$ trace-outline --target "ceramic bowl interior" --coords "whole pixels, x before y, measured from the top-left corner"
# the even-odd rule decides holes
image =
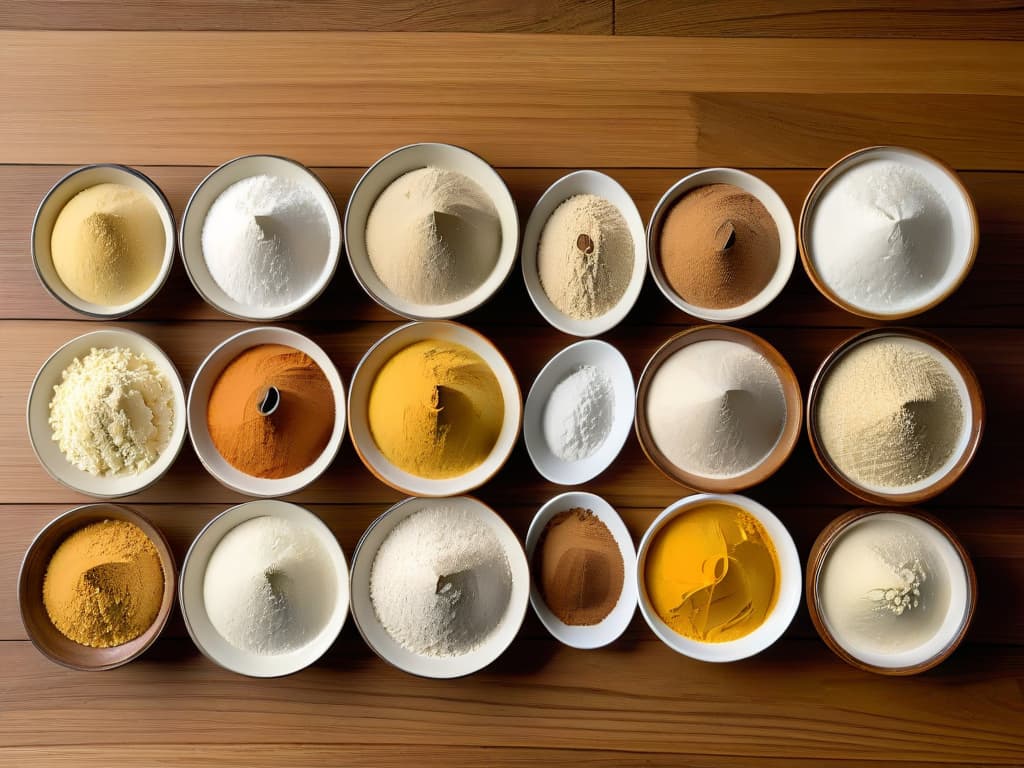
[[[531,580],[530,601],[538,617],[551,634],[565,645],[583,649],[598,648],[609,644],[621,636],[631,621],[637,607],[636,552],[631,535],[615,509],[603,498],[592,493],[568,492],[556,496],[543,505],[533,519],[527,535],[526,548],[528,562],[533,563],[535,550],[542,533],[551,519],[559,513],[578,507],[590,510],[606,525],[618,544],[624,566],[623,588],[615,607],[601,622],[588,626],[568,625],[556,616],[546,604],[535,578]]]
[[[952,485],[964,472],[976,453],[984,426],[984,404],[980,384],[969,364],[959,352],[936,336],[916,329],[902,328],[878,328],[858,333],[845,341],[832,351],[819,368],[809,390],[807,405],[808,432],[812,448],[820,464],[835,482],[849,492],[869,502],[881,504],[915,504],[934,497]],[[935,473],[911,485],[899,488],[865,485],[845,475],[832,461],[820,438],[818,424],[817,404],[821,389],[831,370],[840,359],[858,345],[879,339],[889,339],[929,354],[939,361],[955,383],[964,409],[964,426],[954,451],[942,467]]]
[[[978,245],[979,230],[976,212],[971,197],[954,171],[943,163],[924,153],[902,147],[880,146],[867,148],[851,153],[830,167],[816,180],[804,202],[799,223],[799,244],[802,262],[812,281],[821,293],[836,305],[852,313],[868,318],[890,320],[913,316],[933,307],[951,295],[966,277],[973,265]],[[822,277],[819,266],[823,254],[817,252],[813,244],[813,232],[817,205],[832,183],[855,166],[874,161],[895,161],[916,170],[930,183],[949,209],[953,222],[950,262],[943,276],[930,291],[914,300],[895,304],[885,309],[858,303],[854,298],[842,295]]]
[[[32,258],[37,275],[46,289],[63,304],[85,315],[103,319],[113,319],[130,314],[149,302],[159,291],[167,279],[173,264],[176,247],[176,229],[172,209],[161,191],[151,179],[136,170],[120,165],[101,164],[82,167],[67,174],[54,185],[41,202],[33,222],[32,237]],[[105,183],[114,183],[127,186],[143,194],[154,206],[163,224],[165,239],[164,255],[158,274],[149,288],[129,303],[112,306],[97,304],[82,299],[71,292],[58,275],[52,261],[51,241],[54,225],[61,211],[74,196],[86,189]]]
[[[337,454],[345,433],[346,411],[345,390],[339,374],[327,353],[309,338],[294,331],[278,327],[261,327],[246,330],[232,336],[213,349],[201,364],[194,377],[188,398],[188,423],[191,440],[200,460],[213,477],[226,487],[246,495],[264,497],[282,496],[296,492],[312,483],[330,466]],[[291,476],[280,478],[261,478],[246,474],[228,463],[215,446],[209,432],[207,417],[207,408],[211,390],[225,367],[247,349],[264,344],[279,344],[296,349],[310,356],[323,372],[331,386],[335,409],[334,426],[326,446],[318,459],[305,469]]]
[[[250,155],[234,159],[217,168],[205,177],[193,193],[184,212],[180,238],[182,257],[191,282],[207,303],[225,314],[245,320],[270,321],[289,316],[311,304],[325,289],[334,275],[340,256],[342,233],[340,218],[332,196],[322,182],[310,169],[294,160],[270,155]],[[210,273],[203,253],[202,232],[208,212],[219,196],[232,185],[245,179],[261,175],[280,177],[303,186],[317,199],[325,214],[330,238],[328,250],[322,254],[323,266],[317,278],[305,293],[286,305],[262,307],[242,303],[232,298],[219,286]]]
[[[185,440],[186,426],[186,404],[183,384],[175,365],[159,346],[141,334],[122,329],[107,328],[82,335],[65,343],[45,361],[33,381],[29,394],[27,409],[28,432],[33,449],[43,468],[57,481],[74,490],[93,497],[111,499],[136,493],[150,486],[163,476],[175,461]],[[159,368],[171,386],[174,398],[174,421],[168,444],[149,467],[138,474],[118,476],[96,476],[71,464],[52,438],[52,430],[49,424],[50,408],[54,387],[62,381],[62,373],[77,358],[83,358],[94,348],[115,348],[129,348],[134,354],[145,356]]]
[[[812,621],[819,634],[832,651],[849,664],[864,670],[889,675],[912,675],[931,669],[949,657],[959,645],[969,628],[977,602],[977,581],[973,565],[967,552],[951,530],[934,517],[917,510],[858,509],[840,515],[825,528],[815,541],[808,559],[806,600]],[[819,589],[819,579],[835,544],[846,534],[861,524],[880,517],[899,520],[919,528],[933,543],[944,568],[950,577],[950,605],[939,629],[931,640],[919,647],[894,654],[878,654],[859,648],[835,630]]]
[[[294,673],[312,664],[324,654],[335,641],[345,622],[349,607],[348,568],[343,552],[331,530],[314,514],[303,507],[274,499],[247,502],[230,508],[216,517],[205,526],[191,545],[183,564],[180,585],[180,602],[187,629],[194,643],[206,657],[228,670],[253,677],[276,677]],[[207,612],[204,597],[204,585],[207,566],[214,551],[227,533],[250,519],[267,516],[282,519],[311,531],[322,544],[333,562],[337,577],[337,596],[333,611],[326,625],[314,639],[299,649],[276,655],[261,655],[238,648],[227,641],[213,625]]]
[[[790,278],[796,259],[797,244],[793,219],[785,203],[774,189],[760,178],[746,172],[729,168],[711,168],[695,172],[681,179],[666,192],[656,206],[647,229],[649,263],[652,276],[656,284],[666,298],[679,309],[693,316],[710,322],[727,323],[748,317],[766,308],[781,292]],[[698,306],[684,300],[670,285],[661,266],[659,242],[664,221],[678,199],[694,189],[712,184],[731,184],[756,197],[765,207],[776,224],[779,236],[779,258],[775,273],[762,291],[745,303],[735,307],[719,309]]]
[[[624,319],[635,304],[640,294],[647,266],[647,242],[642,218],[631,196],[618,182],[605,174],[590,170],[581,170],[564,176],[549,187],[537,202],[527,223],[523,238],[522,255],[522,269],[529,296],[540,313],[553,327],[567,334],[585,337],[596,336],[613,328]],[[633,240],[634,256],[632,273],[624,294],[617,304],[605,314],[592,319],[575,319],[558,310],[548,297],[541,284],[538,268],[538,250],[540,238],[546,223],[557,208],[571,197],[583,194],[595,195],[609,201],[619,210],[625,219]]]
[[[529,570],[523,549],[518,539],[501,517],[489,507],[472,497],[454,497],[441,500],[409,498],[394,505],[370,525],[357,545],[353,558],[351,578],[352,609],[353,617],[364,640],[379,657],[399,669],[411,674],[432,678],[456,678],[479,671],[494,661],[508,648],[522,625],[529,597]],[[388,633],[378,618],[370,597],[370,577],[377,552],[390,533],[398,524],[419,511],[440,506],[472,512],[492,530],[504,547],[512,577],[511,595],[504,617],[485,642],[474,650],[461,656],[447,657],[421,656],[405,648]]]
[[[803,415],[803,402],[798,380],[789,364],[777,350],[762,338],[742,329],[719,325],[696,326],[673,336],[655,352],[643,371],[638,386],[635,422],[637,435],[642,449],[653,465],[669,478],[684,486],[709,492],[722,493],[745,489],[762,482],[772,475],[785,463],[799,440]],[[786,406],[786,420],[782,431],[774,447],[762,461],[741,474],[727,477],[705,477],[685,470],[672,463],[657,446],[651,433],[647,402],[651,383],[661,366],[684,346],[708,340],[723,340],[741,344],[759,353],[769,361],[778,375],[782,385]]]
[[[495,346],[481,334],[464,325],[442,321],[408,323],[387,334],[366,353],[354,372],[349,395],[349,428],[354,447],[365,465],[378,479],[395,489],[411,495],[427,497],[453,496],[470,491],[488,481],[504,465],[516,444],[522,419],[522,401],[518,383],[509,364]],[[501,388],[505,408],[502,428],[490,455],[476,468],[458,477],[442,479],[423,478],[404,471],[393,464],[382,454],[371,434],[368,418],[369,395],[380,369],[398,352],[414,343],[424,340],[440,340],[463,345],[479,355],[493,371]]]
[[[454,318],[474,310],[494,295],[505,281],[514,266],[519,246],[519,221],[515,203],[503,179],[485,160],[463,148],[441,143],[421,143],[406,146],[393,151],[380,159],[366,171],[354,189],[345,214],[345,243],[349,261],[356,278],[370,297],[384,308],[410,319],[421,320]],[[502,236],[500,251],[494,270],[478,288],[459,300],[439,305],[428,305],[411,302],[393,293],[380,280],[369,259],[365,236],[368,217],[377,199],[392,182],[407,173],[424,167],[440,167],[464,174],[480,185],[493,201],[500,220]]]
[[[738,495],[698,494],[680,500],[666,508],[652,523],[642,538],[637,554],[637,577],[639,588],[639,604],[642,615],[655,634],[670,648],[691,658],[711,662],[731,662],[752,656],[768,648],[778,640],[791,623],[801,599],[802,579],[800,559],[792,538],[783,523],[770,511],[748,497]],[[675,517],[707,502],[719,502],[738,507],[755,517],[765,528],[775,548],[778,558],[780,583],[778,597],[765,622],[748,635],[734,640],[722,642],[704,642],[691,639],[676,632],[660,619],[646,595],[645,574],[646,557],[652,542],[662,528]]]
[[[22,620],[29,638],[40,651],[54,662],[76,670],[97,671],[115,668],[136,659],[153,644],[162,631],[172,610],[176,593],[177,575],[173,554],[162,532],[142,516],[127,508],[112,504],[100,503],[78,507],[61,514],[39,532],[24,557],[19,577],[18,594]],[[164,575],[164,584],[161,604],[153,624],[134,640],[109,648],[94,648],[80,644],[64,636],[51,622],[42,600],[43,583],[49,562],[58,547],[71,534],[90,524],[106,520],[120,520],[135,524],[148,536],[156,548]]]
[[[526,401],[523,430],[528,453],[536,469],[549,481],[563,485],[577,485],[595,477],[608,468],[618,455],[627,439],[633,423],[635,403],[634,381],[627,361],[617,349],[606,341],[586,340],[571,345],[560,351],[546,364],[535,380]],[[614,395],[613,420],[608,435],[597,451],[590,457],[576,461],[564,461],[551,450],[544,432],[544,418],[546,406],[555,387],[584,364],[594,366],[606,373],[612,383]]]

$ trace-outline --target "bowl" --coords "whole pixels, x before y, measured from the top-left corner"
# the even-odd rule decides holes
[[[348,569],[344,554],[333,533],[315,514],[303,507],[275,499],[249,501],[232,507],[212,519],[199,533],[187,552],[182,568],[179,599],[186,628],[197,648],[209,659],[227,670],[252,677],[277,677],[292,674],[314,663],[332,646],[343,626],[349,610]],[[328,623],[314,639],[299,649],[276,655],[261,655],[235,647],[224,638],[213,625],[206,610],[204,595],[205,574],[210,558],[225,535],[239,525],[254,518],[269,516],[283,519],[310,530],[327,550],[334,564],[338,579],[338,592],[335,606]]]
[[[800,559],[791,536],[781,521],[765,507],[748,497],[732,494],[697,494],[679,500],[669,506],[657,516],[642,537],[637,556],[637,575],[640,611],[655,635],[670,648],[688,657],[707,662],[730,662],[750,657],[768,648],[778,640],[792,622],[800,602],[802,580]],[[644,572],[647,554],[654,538],[669,521],[695,507],[709,502],[717,502],[739,507],[757,519],[765,528],[775,548],[778,558],[780,582],[778,596],[764,623],[748,635],[734,640],[721,642],[702,642],[688,638],[676,632],[661,620],[647,598],[644,582]]]
[[[57,181],[44,197],[37,210],[32,225],[31,247],[33,266],[42,285],[54,298],[69,308],[89,317],[101,319],[115,319],[131,314],[149,302],[162,288],[172,268],[176,246],[176,230],[173,212],[163,193],[151,179],[137,170],[125,166],[112,164],[96,164],[81,167],[70,172]],[[70,200],[83,190],[104,183],[115,183],[127,186],[145,195],[154,206],[163,224],[165,236],[165,245],[162,263],[156,277],[147,290],[127,304],[108,306],[87,301],[72,293],[58,275],[52,261],[51,246],[52,231],[59,214]]]
[[[581,170],[569,174],[554,182],[542,195],[532,211],[523,236],[522,251],[522,270],[528,293],[537,310],[553,327],[567,334],[584,337],[596,336],[610,330],[621,322],[634,306],[640,294],[646,270],[646,251],[647,245],[642,218],[631,196],[619,183],[606,174],[591,170]],[[596,195],[609,201],[619,210],[627,222],[634,244],[634,257],[632,273],[624,294],[613,308],[604,314],[592,319],[577,319],[564,314],[552,303],[541,285],[538,268],[538,251],[540,238],[545,225],[556,209],[569,198],[581,194]]]
[[[657,350],[646,365],[638,384],[635,420],[636,431],[641,448],[651,463],[668,478],[686,487],[713,493],[727,493],[751,487],[769,478],[785,463],[798,442],[802,424],[803,404],[799,382],[785,358],[764,339],[746,330],[722,325],[707,325],[690,328],[674,335]],[[774,447],[762,461],[742,474],[728,477],[707,477],[687,471],[673,464],[656,445],[651,433],[647,412],[647,399],[652,380],[659,369],[671,356],[688,345],[706,340],[720,340],[738,343],[756,351],[768,360],[778,375],[782,385],[787,410],[786,421],[781,434]]]
[[[243,320],[266,322],[281,319],[302,310],[318,298],[331,281],[339,261],[342,238],[340,218],[331,194],[319,178],[307,167],[292,159],[269,155],[249,155],[236,158],[216,168],[202,180],[189,199],[182,218],[180,242],[183,263],[194,287],[206,302],[224,314]],[[231,186],[245,179],[265,174],[289,180],[309,190],[320,203],[327,221],[330,238],[329,248],[323,255],[323,267],[317,278],[303,295],[286,304],[270,307],[261,307],[239,302],[227,294],[213,278],[206,263],[203,250],[202,235],[207,214],[218,197]]]
[[[973,266],[979,242],[979,227],[975,207],[969,194],[954,170],[934,157],[917,150],[892,146],[877,146],[861,149],[846,155],[822,173],[811,188],[803,204],[799,222],[799,250],[805,270],[817,289],[832,303],[851,313],[868,318],[882,320],[895,320],[919,314],[941,303],[959,287]],[[883,309],[863,304],[841,295],[822,276],[817,265],[818,256],[812,242],[814,218],[818,201],[836,179],[853,167],[875,160],[898,161],[920,172],[938,192],[950,209],[953,222],[952,256],[946,272],[933,289],[913,302],[906,302]]]
[[[44,362],[34,379],[29,392],[27,408],[28,433],[33,450],[41,465],[52,478],[71,489],[93,497],[111,499],[137,493],[152,485],[168,471],[177,457],[185,440],[186,424],[186,404],[183,384],[177,369],[163,350],[151,340],[136,332],[115,328],[106,328],[81,335],[65,343]],[[55,441],[49,424],[50,404],[54,387],[61,382],[63,372],[75,359],[84,357],[94,348],[109,348],[126,347],[137,355],[144,355],[160,369],[169,382],[174,394],[174,423],[168,444],[150,466],[139,474],[120,476],[95,476],[73,465],[64,455]]]
[[[820,465],[836,484],[851,494],[871,503],[885,505],[906,505],[917,504],[932,498],[949,488],[964,472],[976,453],[984,427],[985,415],[984,402],[980,384],[968,362],[957,350],[937,336],[918,329],[894,327],[872,329],[856,333],[841,343],[825,358],[812,380],[807,399],[807,430],[812,449]],[[846,476],[831,460],[820,439],[816,415],[818,399],[824,382],[833,366],[848,352],[858,345],[868,341],[887,337],[894,338],[935,355],[956,383],[965,410],[965,428],[951,457],[939,471],[915,484],[895,490],[863,485]]]
[[[187,412],[190,438],[200,461],[212,476],[227,488],[251,496],[267,497],[282,496],[297,492],[317,479],[330,465],[336,456],[344,437],[346,416],[345,389],[339,374],[327,353],[308,337],[288,329],[276,327],[258,327],[239,332],[222,342],[207,355],[196,372],[189,392]],[[207,405],[212,388],[225,367],[246,350],[263,344],[278,344],[294,348],[310,356],[323,372],[332,389],[335,407],[335,422],[328,443],[317,460],[303,470],[291,476],[279,478],[263,478],[249,475],[231,465],[216,448],[209,433],[207,418]]]
[[[597,340],[585,340],[573,344],[558,352],[544,367],[537,376],[526,400],[523,430],[527,451],[537,471],[549,481],[562,485],[576,485],[592,479],[607,469],[619,454],[630,432],[634,416],[635,396],[634,382],[628,363],[620,352],[609,343]],[[612,382],[615,402],[611,427],[607,436],[596,452],[589,457],[576,461],[566,461],[556,455],[549,446],[544,433],[544,413],[552,391],[568,376],[583,365],[592,365],[605,372]]]
[[[491,479],[507,461],[517,441],[522,419],[522,398],[514,373],[503,355],[486,337],[467,326],[447,321],[410,322],[386,334],[368,350],[355,369],[349,393],[349,431],[355,450],[368,470],[383,483],[403,493],[424,497],[439,497],[459,495],[478,487]],[[372,386],[381,368],[398,352],[415,342],[432,339],[447,341],[465,346],[480,356],[490,367],[497,379],[503,396],[505,409],[502,427],[491,453],[481,464],[469,472],[453,478],[437,479],[423,478],[404,471],[393,464],[382,454],[370,432],[367,409]]]
[[[142,655],[155,641],[162,631],[173,608],[177,575],[173,554],[162,532],[141,515],[126,507],[107,503],[98,503],[76,507],[56,517],[38,533],[26,552],[19,574],[18,596],[22,622],[30,639],[37,649],[52,661],[72,669],[84,671],[102,671],[124,665]],[[155,620],[149,628],[135,639],[121,645],[105,648],[85,646],[64,636],[51,622],[42,600],[43,583],[50,560],[58,547],[69,535],[90,524],[106,520],[120,520],[135,524],[148,536],[156,548],[164,576],[162,601]]]
[[[656,205],[647,229],[648,256],[651,274],[660,291],[674,306],[690,315],[709,322],[728,323],[748,317],[766,308],[781,292],[790,278],[796,259],[797,244],[793,220],[785,203],[770,185],[754,175],[733,168],[709,168],[689,174],[669,188]],[[765,207],[775,222],[779,235],[779,258],[775,273],[761,292],[743,304],[734,307],[718,309],[698,306],[685,301],[670,285],[661,267],[659,241],[663,223],[676,201],[694,189],[712,184],[731,184],[756,197]]]
[[[537,544],[549,521],[559,513],[578,507],[588,509],[606,525],[618,544],[624,567],[623,588],[618,600],[611,612],[599,623],[587,626],[568,625],[558,618],[548,607],[535,579],[531,579],[530,602],[539,619],[554,637],[567,646],[582,649],[591,649],[606,646],[621,636],[631,621],[637,607],[636,552],[631,535],[615,509],[603,498],[595,494],[582,492],[567,492],[554,497],[544,504],[533,518],[526,539],[527,561],[532,564]]]
[[[504,547],[512,577],[511,597],[505,615],[485,643],[467,654],[451,657],[421,656],[405,648],[392,638],[378,618],[370,597],[370,576],[377,551],[394,528],[410,516],[424,509],[438,506],[438,501],[421,498],[409,498],[395,504],[373,522],[364,533],[354,551],[351,576],[352,614],[360,634],[377,656],[402,671],[423,677],[445,679],[460,677],[477,672],[496,660],[509,646],[519,631],[526,613],[529,593],[529,568],[520,542],[504,520],[491,508],[473,497],[455,497],[443,499],[443,505],[473,513],[492,530]]]
[[[430,320],[454,318],[475,310],[493,296],[507,279],[517,258],[519,241],[519,220],[515,203],[504,181],[494,168],[478,155],[460,147],[439,143],[416,143],[396,149],[376,161],[357,182],[345,212],[344,231],[345,246],[349,262],[357,280],[369,296],[385,309],[412,320]],[[475,290],[458,300],[440,305],[419,304],[398,296],[384,285],[371,264],[367,250],[365,235],[369,215],[380,194],[395,180],[407,173],[425,167],[439,167],[459,172],[471,178],[487,192],[496,207],[501,223],[502,241],[497,263],[489,277]]]
[[[833,520],[818,536],[809,554],[806,579],[806,601],[812,621],[819,635],[835,654],[854,667],[879,674],[901,676],[916,674],[933,668],[948,658],[960,644],[967,632],[975,611],[978,587],[974,567],[967,552],[952,531],[936,518],[918,510],[857,509],[843,514]],[[858,650],[854,644],[844,643],[833,629],[819,592],[819,579],[833,547],[843,535],[865,521],[879,516],[897,518],[936,534],[939,552],[951,576],[951,603],[941,627],[929,642],[919,648],[889,655],[873,654]]]

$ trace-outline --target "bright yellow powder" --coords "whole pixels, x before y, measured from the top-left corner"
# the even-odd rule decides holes
[[[410,474],[429,479],[440,479],[460,476],[474,469],[487,458],[495,444],[503,424],[504,402],[500,386],[492,370],[480,356],[462,345],[441,340],[425,340],[413,344],[399,351],[381,368],[372,386],[368,404],[369,429],[379,450],[393,464]]]
[[[676,632],[691,639],[707,642],[725,642],[746,636],[763,624],[776,601],[778,593],[778,558],[771,540],[760,521],[738,507],[712,502],[687,510],[666,524],[656,535],[647,554],[644,571],[645,590],[651,605],[662,620]]]
[[[128,186],[112,183],[104,183],[82,190],[66,204],[56,219],[51,238],[51,257],[57,274],[70,291],[85,301],[106,306],[117,306],[131,302],[147,290],[156,279],[163,261],[166,243],[164,226],[156,208],[146,195]]]

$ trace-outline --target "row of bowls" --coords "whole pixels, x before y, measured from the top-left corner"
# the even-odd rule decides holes
[[[710,322],[732,322],[760,312],[778,296],[791,276],[798,246],[804,266],[817,288],[834,303],[852,313],[877,319],[897,319],[920,313],[950,296],[972,267],[978,240],[977,220],[971,199],[953,171],[935,159],[914,150],[878,146],[852,153],[824,172],[810,189],[801,212],[799,238],[785,203],[766,182],[746,172],[728,168],[705,169],[686,176],[671,187],[659,201],[646,228],[631,195],[611,177],[595,171],[576,171],[556,181],[539,199],[525,227],[522,240],[522,270],[530,298],[547,321],[565,333],[585,337],[603,334],[624,319],[637,300],[648,268],[660,290],[672,304],[691,315]],[[449,319],[471,312],[492,297],[508,277],[519,253],[520,231],[516,205],[500,174],[484,160],[467,150],[447,144],[421,143],[394,150],[370,167],[355,186],[342,221],[329,191],[312,171],[294,160],[268,155],[242,156],[215,169],[201,182],[189,200],[181,223],[180,242],[183,261],[194,287],[207,302],[224,313],[244,320],[271,321],[291,315],[313,302],[328,285],[338,264],[342,240],[354,275],[370,297],[386,309],[413,320]],[[849,167],[877,156],[902,159],[927,172],[957,203],[955,214],[959,249],[939,289],[923,305],[883,315],[851,304],[819,278],[808,243],[807,222],[824,187]],[[75,170],[58,181],[41,202],[33,224],[32,251],[36,272],[45,288],[61,302],[85,315],[109,319],[124,316],[142,307],[157,294],[170,272],[175,252],[176,233],[172,209],[156,184],[136,170],[116,165],[92,165]],[[430,165],[450,168],[474,178],[494,200],[501,221],[502,247],[494,271],[477,289],[458,301],[441,305],[419,305],[395,295],[380,281],[370,262],[365,243],[366,222],[375,201],[393,180],[407,172]],[[307,185],[327,213],[331,244],[321,273],[307,293],[286,306],[262,309],[241,304],[227,295],[211,277],[202,254],[202,226],[211,205],[224,190],[241,179],[268,173]],[[761,293],[742,305],[724,310],[690,305],[672,289],[662,271],[657,251],[661,223],[676,201],[694,188],[717,183],[734,184],[760,199],[774,219],[780,235],[779,261],[775,274]],[[152,287],[128,305],[107,307],[85,302],[69,291],[56,274],[50,253],[50,235],[59,212],[77,192],[105,181],[126,184],[148,195],[163,219],[167,242],[162,269]],[[537,250],[542,228],[555,209],[570,196],[587,193],[607,198],[623,213],[633,237],[635,257],[631,279],[619,304],[603,316],[588,320],[570,319],[553,305],[542,288],[537,269]]]

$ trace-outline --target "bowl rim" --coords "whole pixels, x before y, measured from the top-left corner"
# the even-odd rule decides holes
[[[848,153],[834,162],[820,174],[812,185],[802,203],[797,231],[797,241],[801,262],[807,275],[819,293],[836,306],[852,314],[872,320],[891,321],[906,319],[926,312],[936,307],[955,293],[966,279],[975,264],[980,238],[980,227],[976,207],[970,193],[953,167],[928,152],[898,145],[872,145]],[[971,239],[968,255],[960,271],[943,292],[928,302],[902,311],[887,313],[859,307],[845,300],[824,281],[814,265],[807,231],[810,223],[812,210],[823,190],[837,171],[866,154],[876,154],[885,151],[891,151],[915,156],[934,166],[951,180],[964,200],[971,222]]]
[[[116,163],[95,163],[77,167],[63,174],[47,191],[36,207],[30,231],[30,251],[34,272],[39,282],[47,293],[61,304],[71,310],[92,319],[103,320],[115,320],[131,315],[151,302],[161,291],[169,278],[179,247],[177,236],[177,224],[173,209],[161,188],[147,175],[133,167]],[[79,174],[98,169],[107,169],[131,175],[149,187],[166,214],[171,228],[164,227],[165,237],[168,241],[160,269],[155,280],[139,298],[123,306],[120,312],[95,312],[73,304],[57,293],[43,276],[39,263],[39,256],[36,246],[36,238],[42,212],[56,192],[66,183]]]
[[[684,487],[714,494],[728,494],[749,488],[766,480],[773,475],[786,463],[799,441],[802,429],[804,407],[801,388],[795,373],[783,355],[765,339],[743,328],[718,324],[697,325],[680,331],[661,344],[645,365],[637,384],[634,422],[637,439],[644,454],[652,465],[667,478]],[[720,340],[738,343],[761,354],[772,366],[780,380],[786,404],[786,419],[778,439],[767,455],[757,464],[742,474],[723,478],[708,478],[687,471],[675,466],[658,448],[651,433],[646,408],[646,402],[651,384],[659,368],[679,350],[694,343],[708,340]]]
[[[816,538],[809,553],[805,575],[805,600],[812,623],[819,636],[832,652],[848,664],[861,670],[889,676],[909,676],[929,670],[947,660],[960,645],[967,633],[973,620],[977,605],[978,583],[974,565],[966,549],[951,528],[933,515],[917,508],[874,508],[860,507],[841,514],[829,522]],[[892,514],[912,517],[929,524],[945,537],[959,556],[966,573],[967,595],[963,621],[957,633],[946,647],[931,657],[915,664],[898,667],[886,667],[874,665],[861,660],[841,646],[826,625],[819,605],[818,586],[821,570],[833,545],[852,524],[879,514]]]
[[[244,321],[266,323],[278,321],[296,314],[312,305],[326,290],[335,276],[344,242],[340,216],[332,193],[320,177],[309,167],[297,160],[281,155],[262,153],[252,153],[235,157],[210,170],[201,180],[190,194],[182,215],[178,233],[179,250],[185,271],[192,286],[204,301],[215,310],[229,317]],[[197,258],[194,253],[190,258],[186,253],[185,227],[197,196],[203,187],[222,171],[237,163],[262,159],[283,162],[293,166],[308,175],[309,179],[322,189],[329,203],[323,210],[330,230],[331,222],[337,224],[339,236],[337,248],[328,250],[324,271],[309,293],[293,308],[278,313],[255,315],[232,312],[215,301],[201,286],[192,270],[191,259]],[[204,258],[200,247],[199,259]]]
[[[899,326],[885,326],[857,331],[844,339],[830,351],[815,372],[806,399],[806,431],[813,454],[824,471],[841,488],[859,499],[873,504],[898,506],[918,504],[942,493],[956,482],[971,463],[978,450],[986,420],[984,398],[980,383],[972,367],[959,351],[940,337],[922,329]],[[947,471],[929,485],[915,491],[888,493],[865,488],[846,476],[833,464],[820,440],[817,428],[816,406],[824,382],[833,366],[848,352],[860,344],[883,336],[904,337],[925,344],[946,358],[958,372],[964,382],[971,410],[967,442],[960,455]]]
[[[162,633],[172,612],[177,594],[178,574],[174,553],[163,531],[146,517],[130,507],[105,501],[77,505],[59,514],[43,526],[34,536],[22,557],[18,575],[18,591],[19,615],[24,629],[33,646],[48,659],[71,670],[91,672],[110,670],[127,664],[143,655],[156,641]],[[54,529],[66,521],[81,517],[81,523],[73,531],[80,530],[90,524],[110,519],[116,519],[130,522],[140,528],[152,542],[158,554],[164,578],[164,585],[160,608],[154,621],[139,637],[152,633],[135,651],[107,664],[97,665],[86,665],[78,664],[53,653],[39,641],[26,620],[26,607],[29,587],[27,569],[30,558],[40,547],[47,543]],[[78,644],[87,651],[106,650]],[[103,511],[113,510],[116,517],[112,518]],[[126,643],[111,648],[123,647]]]
[[[390,150],[371,164],[356,182],[346,204],[342,225],[342,241],[351,272],[366,295],[381,307],[392,313],[408,320],[426,322],[452,320],[477,310],[496,296],[508,280],[514,268],[520,249],[522,224],[515,199],[505,180],[494,166],[481,155],[460,145],[443,142],[414,142]],[[438,315],[427,315],[416,312],[400,310],[372,289],[353,260],[350,244],[350,228],[349,223],[352,207],[361,189],[378,167],[393,156],[417,149],[423,147],[441,147],[446,151],[462,152],[483,163],[492,173],[506,195],[514,225],[509,233],[502,227],[502,237],[509,235],[515,238],[511,250],[512,256],[507,267],[492,291],[482,295],[477,301],[467,308],[454,314]],[[500,269],[500,264],[496,264],[492,275]],[[498,200],[494,205],[498,209]],[[419,307],[428,305],[415,305]]]

